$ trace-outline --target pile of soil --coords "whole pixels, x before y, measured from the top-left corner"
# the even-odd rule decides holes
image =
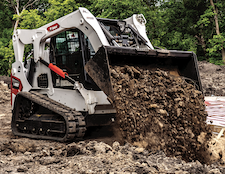
[[[199,61],[198,64],[203,90],[205,96],[225,96],[225,66],[214,65],[214,64],[204,61]]]
[[[206,152],[207,148],[207,141],[211,138],[211,133],[210,129],[205,122],[207,115],[205,111],[204,97],[200,91],[196,90],[192,84],[189,84],[184,80],[179,77],[175,77],[166,72],[159,69],[155,70],[150,70],[146,67],[130,66],[123,66],[125,67],[117,66],[112,67],[112,78],[115,95],[115,102],[117,110],[117,118],[124,138],[128,140],[128,142],[144,147],[152,151],[163,150],[168,155],[180,156],[187,161],[198,160],[203,163],[208,163],[208,157]]]

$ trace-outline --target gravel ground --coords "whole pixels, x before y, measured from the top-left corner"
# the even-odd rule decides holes
[[[192,173],[225,173],[225,168],[215,165],[204,165],[197,161],[187,163],[179,158],[166,156],[162,151],[154,152],[148,151],[143,148],[136,147],[128,143],[122,147],[118,142],[114,142],[112,146],[110,146],[102,142],[93,141],[87,142],[82,141],[78,143],[71,143],[67,144],[63,143],[51,142],[39,140],[32,140],[21,138],[18,139],[13,139],[2,141],[0,144],[1,153],[0,160],[0,173],[48,173],[80,173],[84,174],[89,173],[100,173],[105,174],[109,173],[113,174],[128,173],[138,174],[149,173]]]
[[[207,96],[225,96],[225,66],[221,66],[212,64],[204,61],[200,61],[202,62],[198,62],[199,69],[200,73],[201,80],[203,88],[204,95]]]

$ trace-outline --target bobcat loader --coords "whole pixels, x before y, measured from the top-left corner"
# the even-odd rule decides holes
[[[150,67],[155,67],[162,68],[181,76],[188,80],[201,90],[202,90],[196,59],[196,55],[192,52],[158,49],[154,49],[147,36],[145,27],[146,21],[142,14],[137,15],[135,14],[131,17],[124,20],[120,20],[96,18],[85,8],[79,8],[78,10],[39,28],[31,30],[19,29],[14,32],[13,39],[13,44],[15,55],[15,62],[12,64],[11,77],[12,131],[15,135],[39,139],[47,139],[61,141],[66,141],[84,136],[87,127],[109,125],[115,121],[116,110],[114,107],[114,98],[110,76],[110,65],[146,65]],[[24,56],[25,47],[30,50],[29,56]]]

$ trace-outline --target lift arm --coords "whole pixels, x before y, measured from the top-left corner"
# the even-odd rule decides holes
[[[16,62],[17,60],[22,62],[23,58],[24,50],[24,45],[29,44],[33,44],[34,50],[34,61],[37,62],[42,55],[44,51],[45,43],[46,39],[50,38],[68,29],[75,28],[77,28],[81,30],[89,39],[92,45],[94,50],[97,52],[98,49],[103,45],[109,46],[109,44],[106,37],[98,23],[97,19],[85,8],[79,8],[78,10],[43,26],[37,29],[31,30],[18,29],[14,34],[13,37],[13,45],[15,54]]]

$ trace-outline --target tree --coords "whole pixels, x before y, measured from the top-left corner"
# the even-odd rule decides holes
[[[91,11],[93,12],[95,16],[107,18],[118,19],[124,19],[134,14],[144,13],[144,12],[147,7],[145,3],[143,1],[139,0],[122,0],[124,1],[118,0],[110,0],[106,1],[98,0],[94,0],[93,2]]]
[[[0,33],[0,75],[8,75],[8,70],[10,66],[8,61],[10,57],[13,57],[12,44],[10,41],[12,36],[12,32],[13,20],[12,21],[13,13],[10,9],[6,7],[4,2],[1,1],[0,4],[0,20],[1,18]]]
[[[78,9],[78,8],[83,6],[88,7],[92,3],[88,0],[49,0],[49,4],[50,4],[48,9],[44,12],[44,16],[45,16],[47,22],[50,22],[68,14]]]
[[[44,12],[48,6],[49,5],[48,0],[4,0],[0,2],[0,17],[2,22],[0,28],[0,59],[0,73],[1,75],[5,75],[10,74],[11,64],[14,59],[14,55],[12,43],[12,37],[13,29],[15,30],[19,25],[19,20],[21,20],[25,17],[27,13],[27,9],[31,9],[33,8],[38,10],[32,11],[32,12],[29,19],[27,20],[34,20],[30,23],[34,23],[30,26],[26,26],[29,27],[33,27],[35,28],[38,24],[36,23],[42,23],[40,25],[44,24],[44,22],[40,22],[41,20],[40,18],[38,22],[34,22],[36,21],[37,14],[36,16],[34,15],[38,13],[40,14]],[[16,18],[16,21],[12,20]],[[24,23],[25,27],[26,23]]]
[[[210,0],[210,3],[213,8],[214,14],[215,26],[216,34],[220,37],[216,37],[216,39],[222,40],[222,43],[220,43],[221,47],[222,59],[225,64],[225,50],[223,44],[225,40],[225,39],[222,35],[221,37],[220,31],[218,19],[218,7],[214,5],[214,4],[213,0]]]
[[[225,6],[224,2],[221,0],[217,0],[216,4],[211,0],[210,1],[209,3],[207,0],[207,7],[203,14],[200,17],[196,24],[195,28],[198,29],[199,33],[199,38],[201,38],[202,42],[202,48],[203,46],[205,53],[206,51],[207,60],[212,63],[219,64],[223,64],[225,63],[224,58],[225,52],[224,54],[225,40],[225,33],[224,24],[225,20],[224,16],[225,12],[224,8]]]
[[[179,50],[188,50],[196,52],[200,60],[206,59],[211,62],[219,64],[222,63],[221,54],[224,54],[225,40],[225,3],[221,0],[159,0],[108,0],[106,1],[100,0],[21,0],[4,0],[0,2],[0,16],[2,23],[0,27],[0,68],[4,63],[8,59],[10,60],[13,56],[12,45],[11,40],[13,29],[19,28],[24,29],[31,29],[38,28],[50,22],[70,13],[78,9],[78,7],[85,7],[91,11],[97,17],[117,19],[124,19],[133,15],[134,14],[143,14],[147,21],[146,28],[148,37],[154,46]]]
[[[9,6],[10,7],[13,9],[17,17],[16,16],[16,21],[14,27],[14,31],[15,31],[18,25],[20,18],[20,17],[24,10],[25,10],[29,7],[33,5],[34,3],[38,1],[39,0],[29,0],[25,1],[15,0],[4,0]]]
[[[158,46],[168,48],[166,49],[187,50],[196,52],[197,51],[196,38],[193,36],[195,32],[193,29],[193,27],[196,17],[192,18],[197,12],[196,7],[191,4],[182,1],[170,0],[172,1],[164,2],[160,7],[160,8],[157,13],[160,13],[160,17],[159,20],[161,21],[161,25],[158,25],[158,28],[157,28],[159,32],[155,31],[159,34],[158,35],[154,36],[158,38]]]
[[[32,29],[40,27],[45,24],[53,21],[74,11],[78,9],[79,7],[84,6],[88,6],[92,3],[88,0],[43,0],[39,0],[37,4],[37,1],[34,5],[35,9],[24,10],[22,14],[20,16],[20,23],[17,27],[24,29]]]
[[[0,41],[0,75],[8,75],[10,74],[11,64],[9,64],[9,60],[14,56],[14,53],[12,47],[12,43],[11,41],[7,47],[6,47],[3,42]]]
[[[40,15],[38,10],[37,9],[34,9],[30,10],[24,10],[20,18],[20,22],[18,26],[21,29],[35,29],[40,27],[46,24],[47,22],[46,18],[45,18],[41,15]]]
[[[160,46],[160,41],[158,40],[158,36],[163,34],[163,32],[160,32],[161,30],[160,26],[162,25],[163,21],[161,17],[161,13],[159,12],[159,8],[156,4],[160,2],[159,0],[123,0],[125,1],[117,0],[110,0],[106,1],[98,0],[94,0],[92,4],[89,6],[89,10],[94,14],[94,16],[105,18],[118,19],[125,19],[132,16],[134,14],[143,14],[145,17],[147,21],[146,28],[148,37],[153,44],[154,45]]]

